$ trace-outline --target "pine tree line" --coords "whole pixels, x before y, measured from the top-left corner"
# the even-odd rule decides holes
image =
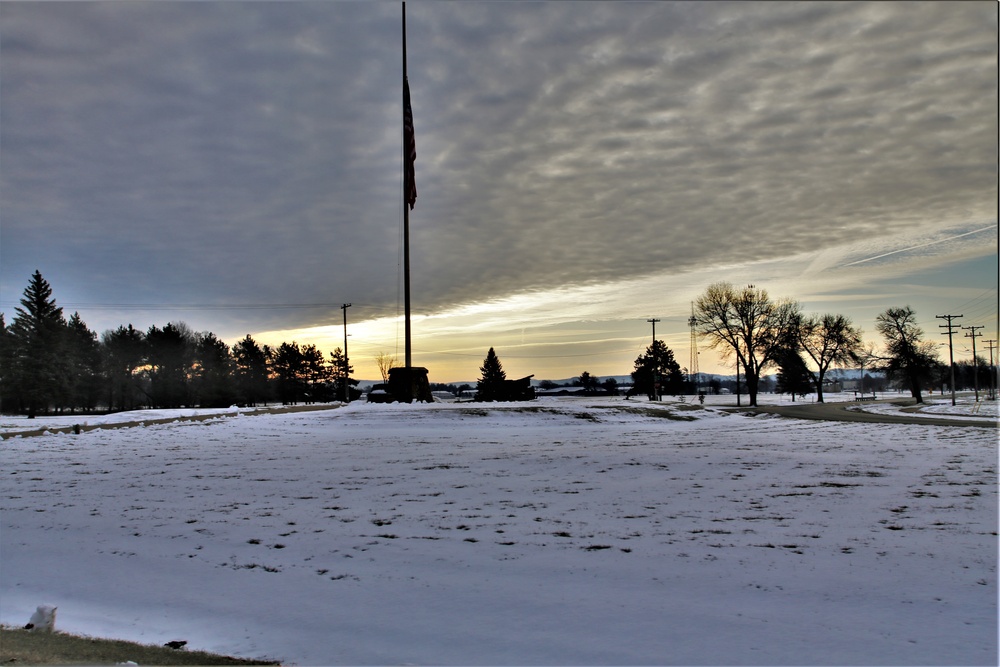
[[[53,412],[118,411],[146,408],[253,406],[274,401],[289,405],[361,397],[340,347],[326,357],[315,346],[284,342],[276,348],[258,345],[249,334],[231,348],[210,332],[194,333],[183,322],[151,327],[144,332],[129,325],[106,331],[99,339],[76,312],[66,320],[47,281],[36,270],[9,326],[0,312],[0,413],[34,415]],[[805,317],[791,300],[771,300],[766,291],[750,286],[740,290],[727,283],[716,283],[696,302],[695,319],[700,334],[725,357],[734,358],[754,406],[765,368],[778,369],[778,391],[802,394],[815,389],[821,402],[826,372],[839,363],[858,362],[904,384],[920,403],[922,388],[945,387],[949,370],[937,358],[936,345],[926,340],[911,307],[889,308],[878,316],[875,327],[885,340],[885,353],[861,348],[861,331],[840,314]],[[635,362],[632,393],[646,393],[651,397],[694,392],[671,350],[658,339]],[[480,400],[525,400],[531,389],[524,379],[509,382],[494,349],[489,350],[475,396]],[[974,361],[955,363],[955,384],[959,387],[990,386],[995,372],[978,356]]]
[[[0,412],[32,416],[54,412],[118,411],[149,408],[253,406],[275,401],[285,404],[324,402],[343,398],[346,390],[352,400],[360,395],[339,347],[327,357],[314,346],[283,343],[276,348],[261,346],[249,335],[230,348],[210,332],[194,333],[184,323],[169,323],[162,327],[152,326],[144,332],[129,325],[104,332],[100,337],[87,326],[77,312],[67,319],[53,297],[50,284],[36,270],[8,327],[0,312]]]

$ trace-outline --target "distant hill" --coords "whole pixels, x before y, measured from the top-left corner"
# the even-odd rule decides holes
[[[572,385],[578,381],[579,375],[574,377],[562,379],[541,379],[533,378],[531,381],[532,386],[538,387],[544,382],[549,382],[558,385]],[[608,376],[595,376],[599,382],[603,382],[609,379],[614,379],[620,384],[631,384],[632,380],[631,375],[612,375]]]
[[[830,369],[824,377],[832,381],[858,379],[863,375],[860,369]],[[698,373],[698,383],[706,383],[713,380],[726,381],[736,381],[736,374],[725,375],[704,373]],[[531,382],[533,386],[538,386],[543,382],[551,382],[557,385],[571,385],[578,380],[578,376],[564,379],[553,379],[549,380],[533,378]],[[601,383],[609,378],[614,378],[620,384],[631,384],[632,380],[631,375],[613,375],[609,376],[596,376]],[[866,368],[864,373],[873,377],[882,377],[883,374]],[[763,379],[776,380],[776,373],[764,375]],[[474,386],[475,381],[468,383]]]

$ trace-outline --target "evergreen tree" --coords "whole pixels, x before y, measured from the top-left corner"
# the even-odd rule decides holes
[[[33,418],[40,412],[49,410],[50,406],[65,403],[65,362],[63,353],[66,323],[61,308],[57,306],[50,285],[36,269],[29,286],[25,289],[10,330],[10,362],[11,388],[22,412]]]
[[[5,321],[4,313],[0,313],[0,414],[6,414],[16,403],[11,387],[13,379],[12,371],[13,353],[13,341]]]
[[[791,394],[793,402],[796,395],[805,396],[813,387],[813,377],[800,353],[793,349],[786,349],[776,354],[776,361],[779,367],[776,390],[780,393],[786,393]]]
[[[303,369],[302,367],[303,379],[306,393],[304,397],[307,403],[324,402],[331,400],[332,390],[330,385],[331,375],[331,369],[328,365],[323,354],[313,343],[302,347]]]
[[[583,389],[585,394],[591,394],[596,392],[601,385],[599,378],[593,376],[585,370],[577,380],[579,384]]]
[[[248,334],[243,340],[233,346],[232,353],[234,360],[235,390],[238,402],[247,406],[256,406],[258,402],[265,402],[269,399],[268,370],[268,349],[259,347],[252,337]]]
[[[192,380],[192,392],[195,402],[201,407],[225,407],[233,404],[235,397],[233,386],[233,360],[227,345],[209,331],[196,336],[194,347],[194,370]]]
[[[491,347],[480,369],[482,374],[477,384],[476,401],[490,401],[499,400],[503,395],[503,386],[506,376],[501,363],[493,348]]]
[[[142,405],[145,394],[142,384],[142,378],[138,370],[146,364],[147,348],[144,334],[129,323],[128,327],[120,326],[114,331],[105,331],[101,338],[101,347],[103,362],[103,371],[105,379],[105,391],[108,409],[112,411],[118,410],[122,411],[134,409]]]
[[[100,348],[97,339],[97,334],[89,329],[83,321],[79,314],[75,312],[68,320],[66,333],[65,360],[68,372],[66,383],[69,394],[69,404],[72,409],[80,408],[86,410],[94,410],[100,399],[101,377],[100,378],[101,360]]]
[[[161,329],[151,326],[146,335],[150,368],[149,375],[151,381],[150,396],[153,406],[160,408],[176,408],[190,403],[188,380],[193,364],[193,335],[184,323],[169,323]]]
[[[305,389],[303,380],[304,372],[304,362],[302,352],[298,344],[294,341],[290,343],[283,342],[274,353],[271,366],[275,377],[276,391],[277,398],[284,404],[295,404],[304,399]]]
[[[351,401],[361,397],[360,391],[353,389],[358,385],[358,381],[350,378],[354,370],[347,359],[346,374],[345,376],[345,358],[342,349],[338,347],[334,351],[330,353],[330,366],[329,373],[333,380],[333,387],[332,396],[324,400],[345,400],[345,387],[347,392],[346,396],[346,400]]]
[[[675,358],[673,351],[668,348],[662,340],[657,340],[647,347],[645,353],[636,359],[634,366],[635,370],[631,374],[633,381],[633,388],[630,393],[645,393],[651,401],[664,394],[676,395],[682,392],[685,380],[685,376]]]

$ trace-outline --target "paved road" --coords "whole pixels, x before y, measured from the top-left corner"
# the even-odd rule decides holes
[[[848,409],[853,403],[834,402],[836,403],[804,403],[799,405],[765,406],[752,409],[758,413],[777,414],[786,417],[817,420],[902,424],[995,428],[998,428],[998,420],[988,415],[973,419],[951,419],[944,417],[925,416],[901,411],[899,414],[884,414]],[[904,403],[898,400],[887,400],[878,402],[910,406],[915,405],[912,401]]]

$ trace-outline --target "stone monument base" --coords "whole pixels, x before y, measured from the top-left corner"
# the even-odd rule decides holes
[[[394,401],[410,403],[414,401],[425,402],[433,402],[428,379],[428,369],[421,367],[398,367],[389,369],[388,391]]]

